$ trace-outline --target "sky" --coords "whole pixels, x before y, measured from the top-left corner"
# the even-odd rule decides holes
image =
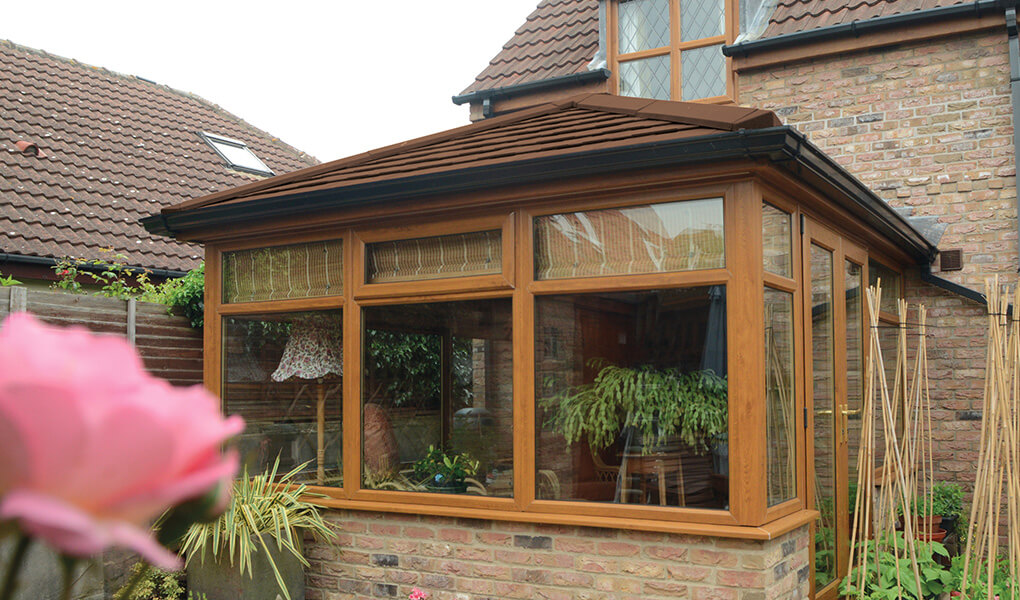
[[[468,86],[537,5],[539,0],[345,0],[319,1],[149,0],[58,0],[47,2],[6,0],[0,15],[0,38],[117,72],[143,77],[202,97],[324,162],[469,123],[467,106],[455,106],[450,99]]]

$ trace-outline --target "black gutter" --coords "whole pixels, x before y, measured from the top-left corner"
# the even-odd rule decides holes
[[[608,69],[603,68],[594,70],[514,85],[477,91],[451,97],[455,105],[469,103],[490,101],[494,99],[507,98],[517,95],[561,87],[606,80],[610,77],[611,73]]]
[[[482,189],[520,185],[662,167],[675,167],[728,160],[766,159],[817,187],[834,187],[851,200],[841,203],[847,210],[911,253],[919,263],[929,263],[937,252],[936,248],[884,201],[791,127],[781,127],[727,132],[685,139],[643,144],[436,173],[432,173],[313,192],[251,200],[236,204],[217,205],[185,211],[161,213],[144,218],[141,222],[150,234],[173,235],[198,229],[234,227],[243,222],[260,221],[372,203],[478,191]]]
[[[4,253],[0,253],[0,265],[8,263],[50,267],[51,268],[57,265],[58,261],[53,258],[23,255]],[[136,275],[144,273],[166,279],[179,278],[187,274],[187,272],[161,269],[137,267],[133,266],[125,266],[124,270],[128,272]],[[77,265],[77,269],[93,272],[101,272],[106,270],[106,266],[86,265]]]
[[[1010,82],[1012,102],[1012,113],[1014,130],[1013,134],[1014,140],[1014,164],[1020,157],[1020,41],[1018,41],[1018,32],[1015,6],[1010,6],[1005,11],[1005,16],[1008,39],[1008,45],[1007,50],[1009,55],[1010,71]],[[1015,177],[1016,192],[1018,245],[1020,243],[1020,177]],[[1020,272],[1020,264],[1017,271]]]
[[[930,264],[920,266],[920,276],[922,281],[956,294],[983,305],[987,303],[986,297],[977,291],[943,278],[937,276],[932,273]]]
[[[1014,4],[1014,0],[979,0],[968,4],[939,7],[829,26],[724,46],[722,50],[724,55],[730,57],[736,56],[745,57],[754,53],[840,38],[855,37],[886,30],[961,18],[980,17],[987,12],[994,11],[998,12]]]

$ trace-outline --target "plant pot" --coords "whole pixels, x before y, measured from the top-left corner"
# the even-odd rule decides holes
[[[441,484],[434,483],[432,482],[426,483],[426,487],[429,492],[455,494],[462,494],[466,492],[467,488],[467,483],[464,481],[457,481]]]
[[[939,526],[943,529],[949,534],[955,533],[959,519],[959,515],[953,515],[951,516],[944,516]]]
[[[225,554],[215,559],[207,555],[204,564],[197,555],[186,568],[188,590],[197,598],[201,592],[207,600],[273,600],[282,595],[272,569],[259,542],[255,540],[258,550],[252,557],[251,578],[246,572],[242,575],[238,566],[236,556],[233,565]],[[305,600],[305,582],[303,564],[288,551],[278,549],[275,538],[263,533],[263,538],[290,594],[291,600]]]
[[[915,516],[914,531],[917,534],[924,533],[928,533],[939,530],[942,520],[942,516],[936,515],[929,517],[926,515],[921,516]]]
[[[930,531],[919,530],[915,535],[916,539],[927,542],[941,542],[946,538],[947,533],[944,529],[938,528],[934,532]]]

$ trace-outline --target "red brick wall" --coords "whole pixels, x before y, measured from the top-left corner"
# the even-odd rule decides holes
[[[429,592],[433,600],[545,599],[550,600],[656,600],[674,598],[697,600],[760,600],[808,598],[808,531],[805,527],[769,542],[759,542],[594,528],[541,525],[378,513],[329,511],[326,518],[341,527],[336,549],[314,542],[306,549],[312,565],[307,578],[309,600],[357,600],[373,598],[406,598],[415,585]]]
[[[985,276],[998,272],[1014,281],[1017,270],[1015,165],[1012,132],[1007,39],[1003,29],[799,62],[740,74],[740,104],[776,111],[786,124],[791,124],[893,206],[913,206],[915,215],[935,216],[949,227],[939,247],[964,249],[964,271],[945,274],[946,278],[982,291]]]

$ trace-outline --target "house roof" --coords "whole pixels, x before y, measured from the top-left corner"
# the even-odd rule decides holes
[[[850,211],[922,259],[930,257],[935,248],[877,196],[790,127],[783,127],[775,113],[757,109],[623,97],[604,94],[583,94],[295,172],[184,202],[143,220],[145,227],[154,233],[199,236],[246,223],[265,222],[299,214],[315,214],[360,204],[415,200],[487,189],[664,167],[672,168],[730,160],[766,159],[844,203]]]
[[[462,95],[532,83],[587,72],[599,48],[599,0],[542,0],[527,20]],[[774,9],[765,28],[757,40],[807,30],[946,6],[968,4],[974,0],[775,0]]]
[[[472,92],[513,86],[588,71],[587,67],[599,48],[599,0],[541,0],[538,6],[489,64],[461,94],[467,94]]]
[[[717,132],[777,126],[782,124],[773,112],[757,109],[619,97],[606,94],[584,94],[394,145],[184,202],[163,209],[163,215],[214,206],[330,190],[337,191],[361,185],[399,179],[406,176],[439,173],[546,158],[563,154],[709,135]]]
[[[0,144],[0,260],[38,257],[58,259],[68,256],[109,259],[107,248],[126,256],[129,265],[179,272],[195,267],[202,257],[202,247],[148,234],[139,223],[139,218],[175,202],[248,183],[259,178],[230,168],[198,134],[203,131],[241,140],[276,173],[284,173],[319,163],[314,159],[201,98],[132,76],[123,75],[0,40]],[[45,157],[21,150],[28,143],[35,144]]]

